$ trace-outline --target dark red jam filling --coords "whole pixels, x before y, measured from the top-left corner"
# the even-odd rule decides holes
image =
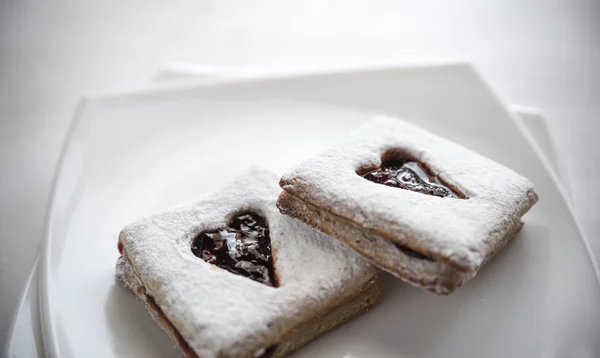
[[[258,357],[260,358],[272,358],[276,350],[277,346],[278,345],[273,345],[266,349],[264,353],[263,354]]]
[[[277,287],[277,283],[275,278],[273,260],[268,226],[265,218],[253,212],[248,212],[237,215],[230,220],[227,227],[201,232],[193,241],[191,249],[194,255],[205,261],[230,272],[243,276],[270,286]]]
[[[414,160],[403,159],[397,160],[384,161],[377,169],[368,172],[362,176],[368,180],[376,183],[421,193],[433,196],[459,198],[458,194],[435,178],[428,175],[426,169],[423,165]]]
[[[434,261],[434,260],[424,255],[410,249],[405,246],[395,243],[394,245],[402,252],[408,256],[418,259],[420,259],[430,261]]]

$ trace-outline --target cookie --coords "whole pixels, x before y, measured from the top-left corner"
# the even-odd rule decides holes
[[[117,277],[143,304],[155,320],[187,357],[282,357],[298,349],[316,337],[369,309],[374,303],[379,292],[375,284],[376,268],[338,242],[293,219],[279,214],[275,202],[280,191],[275,174],[258,169],[249,171],[219,191],[208,194],[196,201],[140,220],[124,228],[119,237],[120,258],[117,263]]]
[[[495,255],[522,226],[521,217],[537,202],[537,196],[530,181],[511,170],[464,147],[395,118],[380,116],[370,121],[355,131],[349,140],[294,167],[281,178],[280,185],[283,189],[277,203],[281,213],[291,216],[326,234],[336,238],[379,267],[416,286],[441,294],[449,294],[475,275],[482,265]]]

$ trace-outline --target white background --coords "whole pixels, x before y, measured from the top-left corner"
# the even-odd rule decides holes
[[[600,1],[590,0],[557,1],[537,0],[451,1],[304,1],[295,3],[278,1],[122,1],[32,1],[4,0],[0,3],[0,346],[4,342],[21,290],[42,238],[44,213],[53,172],[72,112],[81,94],[92,89],[121,88],[145,83],[164,62],[180,61],[268,70],[291,70],[442,58],[466,58],[471,60],[506,102],[532,105],[545,110],[560,162],[564,164],[576,214],[596,253],[600,257],[600,26]]]

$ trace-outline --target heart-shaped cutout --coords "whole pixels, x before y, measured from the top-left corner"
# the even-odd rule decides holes
[[[404,158],[390,158],[386,160],[384,155],[381,165],[375,169],[359,175],[372,182],[392,187],[399,188],[433,196],[457,198],[465,198],[454,191],[437,177],[429,175],[426,166],[415,160]]]
[[[228,226],[213,230],[202,231],[193,241],[191,249],[194,255],[211,264],[235,274],[243,276],[270,286],[277,287],[278,285],[275,275],[268,223],[264,217],[254,212],[245,212],[234,216],[229,222]]]

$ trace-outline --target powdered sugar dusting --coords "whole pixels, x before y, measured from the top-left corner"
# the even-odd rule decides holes
[[[474,272],[482,265],[485,259],[512,230],[515,223],[537,200],[532,183],[511,170],[452,142],[397,119],[381,116],[360,127],[348,142],[324,152],[295,167],[283,176],[280,183],[287,192],[317,207],[325,208],[333,214],[351,221],[366,230],[373,230],[390,239],[432,256],[461,270]],[[358,168],[380,165],[381,155],[391,150],[401,150],[411,157],[427,165],[430,170],[447,184],[465,194],[469,199],[441,198],[381,185],[368,181],[356,174]]]
[[[256,352],[275,343],[294,326],[355,294],[375,276],[375,269],[343,245],[279,213],[275,205],[279,189],[275,175],[259,168],[244,173],[241,177],[218,192],[207,194],[199,200],[143,219],[124,228],[119,236],[131,262],[149,294],[153,296],[164,313],[198,356],[243,356],[249,352]],[[267,219],[280,287],[273,288],[215,267],[194,256],[190,248],[192,240],[199,232],[224,226],[233,215],[243,211],[255,211]]]

